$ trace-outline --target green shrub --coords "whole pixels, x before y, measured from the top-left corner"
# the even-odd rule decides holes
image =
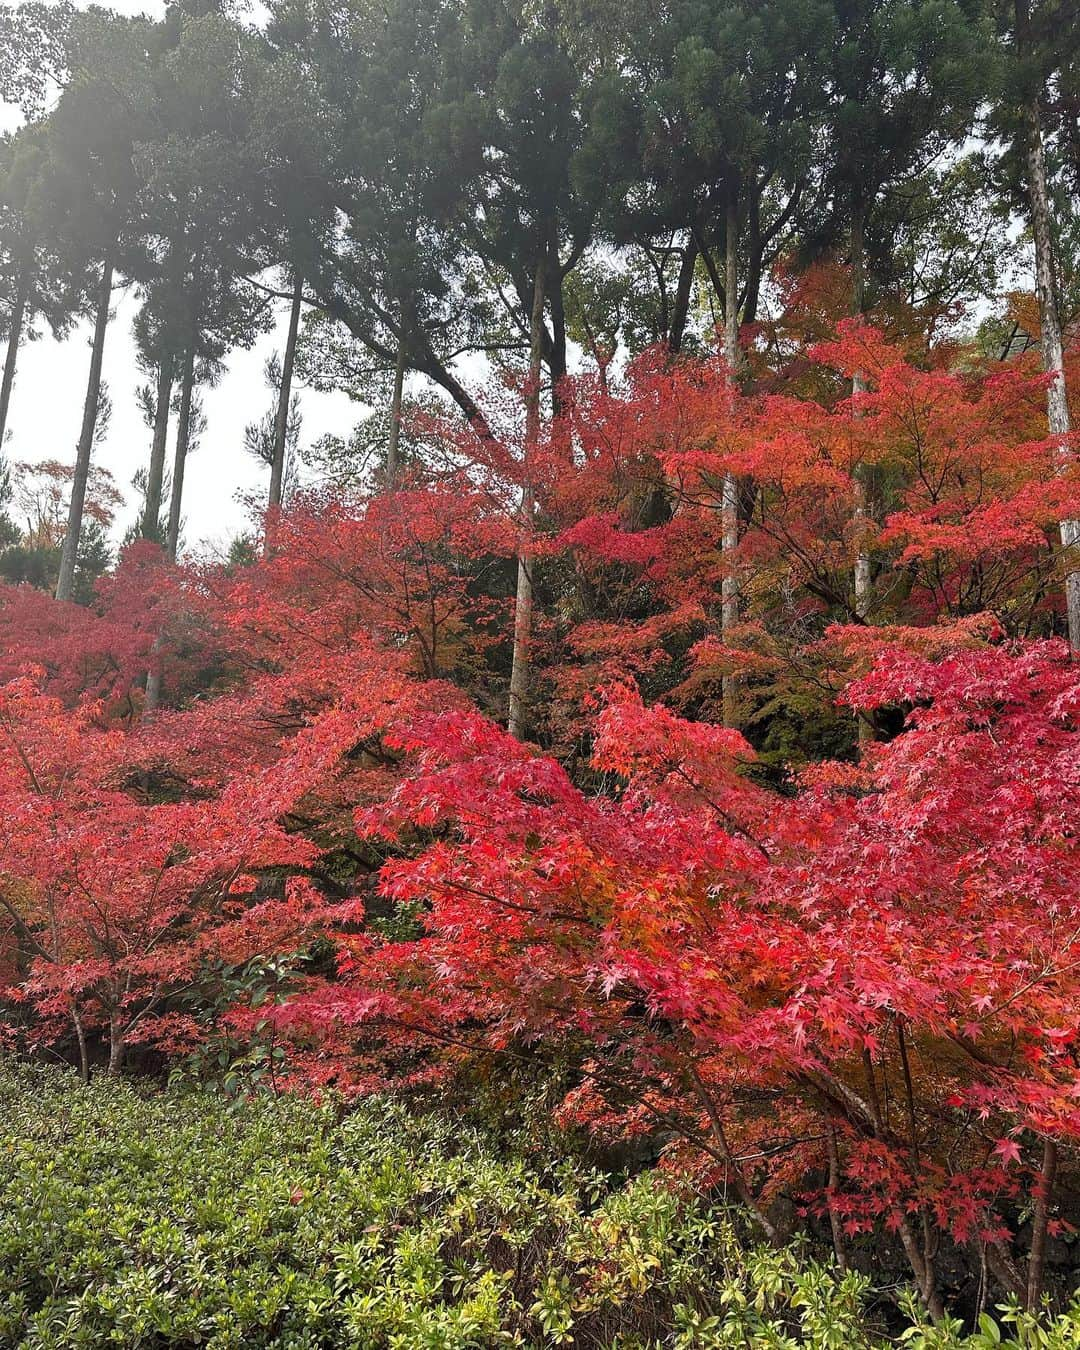
[[[544,1167],[500,1158],[483,1134],[450,1118],[414,1120],[393,1104],[370,1102],[339,1121],[331,1105],[264,1097],[235,1108],[219,1097],[192,1092],[149,1095],[103,1079],[84,1089],[66,1072],[0,1064],[0,1346],[32,1350],[84,1347],[274,1347],[278,1350],[360,1347],[594,1346],[599,1347],[876,1347],[887,1343],[868,1318],[869,1282],[852,1274],[839,1281],[797,1249],[746,1252],[723,1212],[644,1176],[615,1190],[577,1164],[555,1161]],[[1080,1346],[1080,1309],[1050,1328],[990,1322],[973,1338],[914,1324],[905,1342],[915,1350],[979,1349],[1000,1343],[1056,1350]]]

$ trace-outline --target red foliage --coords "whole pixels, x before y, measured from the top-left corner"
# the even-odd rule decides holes
[[[943,361],[915,361],[872,329],[843,322],[836,337],[801,355],[804,393],[733,394],[721,363],[646,354],[617,383],[612,370],[566,382],[561,417],[526,455],[508,404],[490,415],[506,434],[445,433],[445,460],[381,497],[301,499],[275,523],[271,547],[250,566],[167,568],[149,546],[132,548],[86,610],[18,589],[0,595],[0,889],[8,1029],[26,1041],[110,1046],[113,1065],[137,1042],[178,1053],[206,1033],[199,1016],[252,958],[288,958],[288,998],[270,1012],[237,995],[226,1022],[241,1037],[269,1021],[288,1046],[287,1081],[355,1089],[447,1080],[466,1058],[507,1056],[570,1074],[561,1120],[605,1133],[655,1133],[667,1164],[730,1182],[770,1234],[769,1201],[785,1189],[853,1235],[880,1224],[899,1233],[928,1294],[926,1232],[990,1244],[1007,1272],[1011,1228],[1036,1190],[1046,1141],[1075,1158],[1080,1136],[1080,896],[1075,880],[1080,796],[1080,672],[1060,642],[1032,638],[1055,623],[1055,522],[1080,512],[1080,480],[1042,431],[1043,380],[1023,367],[953,370]],[[527,466],[539,506],[532,562],[542,623],[533,654],[540,750],[501,731],[520,484]],[[741,731],[711,721],[719,678],[737,672],[744,702]],[[719,484],[733,474],[740,485],[739,545],[723,548]],[[872,556],[873,607],[857,615],[850,591],[855,557]],[[742,623],[720,629],[721,583],[738,578]],[[163,673],[165,706],[145,712],[141,687],[148,667]],[[854,710],[888,733],[854,756]],[[852,510],[869,482],[872,510]],[[828,1194],[813,1182],[832,1161]],[[866,391],[843,393],[858,370]]]
[[[1060,644],[955,649],[937,661],[883,644],[870,673],[849,691],[852,702],[915,704],[907,731],[844,775],[817,770],[791,800],[752,787],[737,769],[750,753],[738,733],[680,719],[616,690],[597,717],[595,768],[620,775],[618,795],[592,799],[573,787],[562,769],[474,715],[438,716],[386,728],[385,743],[409,752],[409,769],[385,804],[358,814],[360,833],[406,841],[434,832],[435,841],[383,865],[379,890],[393,902],[422,905],[423,936],[416,941],[351,944],[339,980],[301,996],[282,1017],[301,1032],[338,1029],[343,1076],[358,1028],[384,1028],[400,1054],[404,1031],[417,1043],[559,1058],[575,1046],[584,1083],[567,1104],[568,1118],[594,1125],[668,1130],[725,1169],[756,1202],[815,1167],[830,1129],[842,1137],[845,1192],[834,1199],[851,1233],[880,1219],[895,1227],[922,1213],[958,1241],[1005,1232],[1005,1205],[1032,1186],[1043,1137],[1074,1147],[1080,1139],[1080,900],[1075,881],[1075,821],[1080,818],[1080,676]]]

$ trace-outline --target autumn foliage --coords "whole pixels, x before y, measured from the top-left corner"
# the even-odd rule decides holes
[[[150,544],[133,547],[87,610],[12,588],[0,603],[0,781],[4,1034],[14,1045],[52,1047],[82,1063],[178,1062],[212,1038],[275,1045],[278,1085],[360,1091],[452,1085],[465,1068],[521,1063],[561,1084],[560,1123],[609,1141],[646,1138],[664,1166],[735,1192],[766,1237],[783,1239],[793,1213],[831,1235],[838,1261],[867,1234],[893,1234],[931,1313],[947,1293],[935,1263],[944,1245],[1022,1300],[1038,1301],[1047,1239],[1065,1232],[1080,1157],[1080,858],[1080,670],[1061,639],[1059,520],[1080,514],[1080,479],[1045,433],[1045,378],[1023,364],[958,367],[845,323],[768,392],[733,394],[722,361],[641,356],[617,382],[611,371],[569,379],[540,446],[516,440],[511,400],[470,433],[429,431],[443,455],[381,495],[297,500],[252,564],[164,566]],[[527,472],[540,507],[530,546],[538,609],[528,743],[504,732],[519,488]],[[739,482],[739,547],[723,549],[722,482]],[[874,595],[865,614],[853,602],[856,555],[870,555]],[[719,598],[726,576],[738,579],[739,626],[723,632]],[[237,977],[275,961],[274,997]],[[143,709],[146,671],[161,673],[163,705]],[[721,725],[724,681],[736,689],[735,725]],[[871,510],[852,510],[869,481]]]

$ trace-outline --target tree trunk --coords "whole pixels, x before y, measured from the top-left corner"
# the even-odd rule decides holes
[[[871,560],[866,546],[866,531],[870,510],[870,495],[866,467],[861,465],[856,468],[855,485],[854,522],[857,538],[857,551],[854,569],[854,609],[858,618],[865,619],[869,612],[872,596]],[[851,238],[851,312],[853,317],[861,318],[865,308],[865,252],[863,207],[857,201],[852,207]],[[852,393],[855,398],[866,390],[866,382],[861,372],[855,372],[852,382]]]
[[[675,295],[670,328],[667,338],[668,349],[674,356],[681,350],[689,312],[693,281],[698,255],[697,239],[691,233],[683,253]]]
[[[1026,1284],[1006,1244],[1000,1240],[973,1245],[1000,1288],[1006,1295],[1023,1303],[1026,1297]]]
[[[563,283],[557,246],[553,240],[547,276],[546,288],[550,305],[552,322],[552,345],[550,366],[552,385],[552,414],[556,417],[560,414],[562,388],[567,372],[567,335],[563,293]]]
[[[748,213],[747,266],[745,295],[742,310],[742,320],[745,325],[755,321],[759,305],[765,243],[762,237],[760,214],[761,208],[760,192],[755,184],[751,191]]]
[[[170,354],[163,357],[159,366],[153,442],[141,536],[160,542],[160,515],[163,477],[174,369],[174,357]],[[155,639],[152,650],[153,665],[146,675],[143,717],[151,714],[160,706],[161,674],[158,662],[162,642],[160,633]]]
[[[922,1252],[905,1212],[898,1207],[893,1212],[893,1219],[924,1303],[935,1325],[939,1325],[944,1321],[945,1313],[944,1303],[938,1286],[933,1260],[930,1254]]]
[[[143,537],[153,539],[160,543],[160,516],[162,487],[175,359],[169,354],[163,357],[159,367],[154,434],[142,530]],[[162,645],[161,634],[155,637],[152,652],[152,665],[146,676],[143,716],[151,715],[159,707],[161,690],[161,674],[158,662]]]
[[[530,457],[539,438],[541,418],[540,412],[546,269],[545,248],[542,243],[537,256],[530,326],[530,354],[526,400],[526,416],[524,454],[524,480],[522,490],[512,662],[509,696],[508,731],[517,738],[525,739],[527,726],[527,707],[533,599],[531,544],[533,535],[534,489],[531,479]]]
[[[839,1153],[835,1127],[831,1120],[827,1123],[828,1203],[828,1208],[834,1252],[837,1268],[841,1275],[845,1274],[848,1268],[846,1246],[841,1215],[835,1203],[841,1180]]]
[[[852,607],[856,618],[866,621],[871,611],[873,598],[871,559],[867,544],[867,532],[871,516],[872,479],[869,466],[860,464],[855,467],[854,484],[853,526],[856,537],[856,554],[854,566]],[[865,248],[863,204],[853,195],[850,244],[851,256],[851,317],[861,318],[865,310]],[[858,746],[862,747],[874,739],[874,726],[865,714],[856,712]],[[852,396],[857,399],[867,388],[863,373],[857,370],[852,377]],[[856,406],[852,415],[857,419],[861,413]]]
[[[108,323],[112,284],[113,264],[110,254],[103,263],[96,313],[91,361],[85,398],[82,427],[77,450],[67,527],[62,550],[56,593],[57,600],[70,602],[73,592],[75,571],[81,532],[84,505],[100,400],[101,377],[105,336]]]
[[[15,373],[18,349],[21,341],[23,323],[31,286],[32,269],[28,265],[21,274],[20,283],[11,317],[2,381],[0,385],[0,451],[4,441],[11,395]]]
[[[724,279],[720,276],[713,258],[703,236],[695,230],[694,237],[698,252],[703,264],[717,302],[726,316],[727,311],[726,296],[726,284]]]
[[[160,705],[161,691],[161,672],[158,664],[160,657],[162,642],[160,634],[154,639],[151,658],[155,665],[147,673],[146,678],[144,702],[142,716],[146,719],[155,712]]]
[[[1072,455],[1065,440],[1071,429],[1063,356],[1063,344],[1056,298],[1053,251],[1044,150],[1037,92],[1032,90],[1023,110],[1026,125],[1028,185],[1035,252],[1037,297],[1039,305],[1042,355],[1044,372],[1055,376],[1047,391],[1047,412],[1050,435],[1058,439],[1061,472],[1071,463]],[[1080,520],[1068,519],[1060,523],[1060,537],[1065,556],[1065,593],[1068,638],[1073,651],[1080,651]],[[1016,39],[1019,47],[1025,47],[1027,35],[1027,0],[1016,0]]]
[[[113,1077],[118,1076],[122,1068],[125,1050],[124,1032],[119,1013],[114,1011],[110,1016],[109,1059],[107,1073]]]
[[[400,442],[400,431],[402,414],[404,381],[406,366],[406,348],[404,332],[404,320],[402,315],[402,331],[399,337],[395,368],[391,407],[391,421],[387,445],[386,468],[387,487],[393,489],[396,485],[399,474]]]
[[[1029,1312],[1037,1312],[1042,1295],[1049,1217],[1053,1201],[1053,1194],[1058,1162],[1058,1150],[1055,1141],[1047,1138],[1044,1143],[1042,1167],[1035,1191],[1032,1225],[1032,1238],[1028,1266],[1026,1297],[1026,1307]]]
[[[158,368],[154,426],[150,461],[148,471],[145,504],[140,529],[141,537],[160,542],[160,517],[162,489],[173,379],[173,356],[167,353],[161,358]]]
[[[732,193],[727,203],[725,239],[724,328],[724,354],[727,367],[727,379],[732,411],[737,397],[737,372],[739,360],[738,275],[738,202]],[[724,475],[722,487],[722,550],[726,564],[721,586],[721,636],[726,646],[730,642],[731,634],[739,619],[739,592],[734,560],[739,541],[738,520],[738,483],[735,475],[729,472]],[[736,716],[735,706],[736,684],[734,676],[726,675],[722,682],[724,726],[735,726]]]
[[[169,516],[166,543],[166,553],[169,561],[175,563],[178,551],[184,474],[190,436],[195,364],[195,344],[192,340],[185,355],[181,387],[181,396],[171,488]]]
[[[282,499],[286,447],[290,406],[291,388],[294,367],[298,328],[301,310],[303,278],[298,274],[295,279],[291,310],[275,419],[273,453],[269,497],[269,510],[273,511],[280,508]]]
[[[89,1083],[90,1075],[88,1050],[85,1031],[80,1011],[77,1005],[72,1010],[72,1019],[76,1034],[79,1058],[79,1071],[80,1079],[83,1084]]]

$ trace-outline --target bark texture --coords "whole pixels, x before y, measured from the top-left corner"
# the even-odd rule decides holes
[[[303,279],[298,275],[295,279],[285,351],[283,361],[275,420],[269,496],[269,509],[272,511],[281,507],[283,487],[285,459],[292,381],[294,369],[298,329],[301,309]]]
[[[528,697],[533,601],[533,587],[531,551],[534,523],[535,492],[530,461],[539,436],[541,419],[540,412],[546,269],[546,249],[540,248],[537,256],[530,323],[530,354],[526,395],[526,414],[524,464],[517,571],[512,664],[509,694],[508,730],[515,738],[524,739],[527,733]]]
[[[173,380],[173,359],[171,355],[164,355],[159,363],[156,391],[155,416],[150,460],[147,477],[146,496],[140,530],[142,538],[159,540],[160,517],[164,468]]]

